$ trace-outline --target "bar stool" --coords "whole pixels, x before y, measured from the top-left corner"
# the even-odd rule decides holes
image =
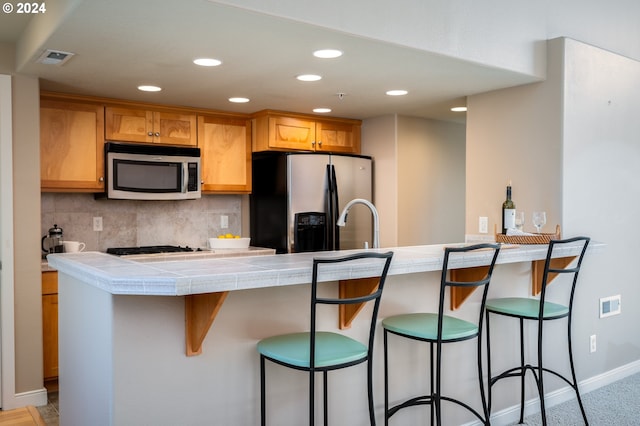
[[[389,419],[400,410],[411,406],[422,405],[431,405],[431,424],[434,424],[434,418],[438,425],[442,425],[441,401],[448,401],[463,407],[475,415],[483,424],[488,424],[487,408],[484,390],[481,356],[482,348],[481,340],[485,302],[493,270],[500,248],[498,244],[479,244],[458,248],[445,248],[440,287],[438,313],[414,313],[398,315],[385,318],[382,322],[384,333],[385,422],[388,426]],[[429,394],[411,398],[390,408],[389,404],[388,365],[388,333],[405,338],[430,343],[430,385]],[[463,401],[441,394],[442,345],[477,338],[477,360],[478,376],[482,409],[482,414]],[[482,287],[483,293],[476,321],[469,321],[445,314],[444,300],[447,287],[472,289]],[[459,266],[458,254],[469,253],[483,254],[488,251],[486,255],[491,261],[477,280],[455,280],[451,270],[450,261]]]
[[[328,258],[314,258],[312,271],[310,331],[275,336],[263,339],[258,343],[257,348],[260,355],[261,393],[261,424],[265,426],[266,416],[265,391],[265,359],[280,365],[309,373],[309,425],[313,425],[315,416],[314,409],[315,372],[323,372],[324,425],[328,424],[327,389],[327,372],[367,362],[368,399],[370,423],[375,426],[375,419],[372,382],[372,360],[375,329],[380,301],[393,252],[380,253],[368,251],[348,256]],[[367,303],[372,303],[368,340],[366,344],[339,333],[317,330],[316,325],[317,305],[353,305]],[[363,296],[340,298],[317,297],[318,275],[322,273],[325,278],[330,277],[332,267],[340,263],[341,270],[349,266],[351,275],[378,280],[377,288],[371,293]],[[346,280],[347,285],[356,284],[355,280]]]
[[[492,387],[500,380],[510,377],[520,377],[520,390],[521,398],[519,424],[524,421],[525,376],[527,371],[531,371],[535,379],[540,400],[542,420],[543,425],[547,425],[544,398],[544,390],[543,373],[550,373],[565,381],[575,392],[584,421],[588,426],[588,421],[580,395],[575,372],[572,350],[571,325],[573,304],[577,280],[583,258],[590,240],[588,237],[575,237],[562,240],[552,240],[549,244],[542,276],[541,291],[540,298],[524,298],[516,297],[488,300],[486,305],[487,351],[489,384],[488,395],[488,411],[491,412],[492,396]],[[519,319],[520,335],[520,365],[509,369],[495,376],[491,374],[490,319],[491,314],[515,318]],[[568,318],[567,334],[568,353],[570,364],[571,380],[556,371],[543,367],[543,326],[545,321],[559,320],[563,318]],[[537,322],[537,365],[525,364],[524,347],[524,320]],[[554,303],[546,300],[547,293],[546,289],[551,280],[560,274],[566,274],[573,277],[565,282],[565,304]],[[580,254],[573,267],[559,267],[554,264],[553,254],[577,246],[580,250]],[[554,287],[563,284],[558,282]]]

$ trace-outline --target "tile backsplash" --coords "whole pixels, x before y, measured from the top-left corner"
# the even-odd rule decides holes
[[[64,240],[85,242],[86,246],[85,251],[105,251],[110,247],[120,247],[158,245],[187,245],[193,248],[206,247],[208,238],[228,233],[240,236],[242,223],[241,212],[242,197],[238,195],[203,195],[201,199],[177,201],[141,201],[94,199],[93,194],[61,193],[41,193],[41,234],[46,235],[49,229],[56,223],[64,232]],[[93,217],[102,217],[103,231],[93,231]],[[221,218],[224,215],[228,216],[228,228],[221,229]]]

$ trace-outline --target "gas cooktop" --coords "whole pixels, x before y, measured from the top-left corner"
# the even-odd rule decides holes
[[[181,246],[161,245],[156,246],[127,247],[112,248],[108,248],[106,252],[109,254],[120,256],[130,255],[151,254],[166,253],[189,252],[197,251],[201,251],[201,249],[194,249],[187,246],[183,247]]]

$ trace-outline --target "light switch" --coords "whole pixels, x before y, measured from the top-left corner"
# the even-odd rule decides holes
[[[226,215],[222,215],[221,217],[221,221],[220,225],[222,229],[226,229],[229,227],[229,223],[228,216]]]

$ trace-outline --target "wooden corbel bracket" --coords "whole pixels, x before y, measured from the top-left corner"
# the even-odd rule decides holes
[[[215,318],[228,294],[228,290],[224,292],[197,294],[189,295],[185,296],[185,322],[186,356],[194,356],[202,353],[202,344]]]

